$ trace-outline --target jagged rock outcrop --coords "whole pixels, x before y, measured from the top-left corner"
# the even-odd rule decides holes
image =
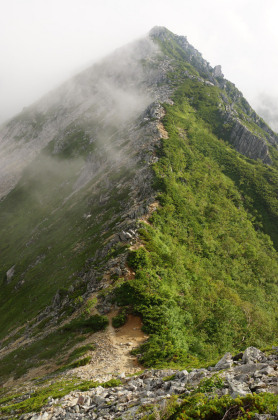
[[[176,41],[186,53],[186,60],[196,68],[202,77],[197,79],[211,85],[218,86],[226,93],[221,95],[224,105],[231,102],[232,112],[230,112],[230,105],[225,105],[226,110],[223,114],[223,123],[228,122],[232,127],[229,137],[229,141],[235,148],[238,151],[247,157],[253,159],[259,159],[266,164],[271,164],[272,162],[269,152],[268,143],[278,148],[278,135],[271,130],[265,123],[254,111],[248,103],[243,97],[242,93],[238,91],[232,83],[225,80],[220,64],[212,68],[197,50],[189,44],[186,37],[174,35],[165,28],[161,27],[155,27],[150,33],[150,37],[156,37],[163,41],[171,40],[174,37]],[[243,106],[248,119],[253,123],[266,132],[266,138],[257,133],[252,133],[246,126],[243,120],[240,119],[238,113],[235,109],[234,105]],[[196,76],[188,75],[189,78],[196,78]]]
[[[222,70],[221,65],[218,65],[214,67],[213,71],[213,75],[216,77],[221,77],[223,78],[224,76],[222,72]]]
[[[230,141],[238,151],[247,157],[254,159],[260,159],[263,163],[268,164],[272,163],[269,153],[269,149],[265,140],[251,133],[240,121],[234,120],[233,125],[230,136]]]

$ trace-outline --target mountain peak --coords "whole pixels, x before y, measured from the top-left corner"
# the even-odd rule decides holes
[[[165,36],[167,33],[167,35],[172,34],[166,27],[162,26],[155,26],[149,31],[149,35],[152,36]]]
[[[160,39],[161,41],[165,41],[171,39],[171,38],[174,39],[187,43],[187,38],[184,36],[179,36],[175,34],[165,27],[163,26],[154,26],[149,32],[149,36],[154,39]]]

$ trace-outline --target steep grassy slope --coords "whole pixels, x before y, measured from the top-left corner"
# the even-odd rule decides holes
[[[160,158],[155,166],[156,184],[160,192],[158,196],[160,207],[149,220],[151,225],[142,225],[141,236],[144,247],[132,252],[128,261],[136,271],[136,279],[116,289],[116,301],[121,304],[133,304],[133,308],[143,315],[144,328],[152,337],[140,350],[143,361],[149,365],[160,364],[164,361],[190,362],[194,356],[208,359],[229,350],[234,351],[250,345],[263,346],[277,340],[277,283],[278,263],[277,254],[270,239],[262,230],[260,225],[248,210],[251,206],[249,197],[243,195],[235,182],[226,174],[227,170],[218,163],[218,149],[236,165],[244,165],[256,173],[256,177],[260,178],[261,163],[251,163],[213,135],[196,115],[185,98],[181,104],[167,108],[165,123],[169,136],[158,151]]]
[[[152,199],[150,166],[153,156],[153,145],[159,138],[159,131],[150,115],[159,105],[148,108],[154,99],[167,99],[169,88],[165,86],[157,87],[157,79],[161,79],[166,70],[150,65],[156,56],[157,48],[150,39],[146,38],[116,52],[98,64],[72,79],[37,103],[27,109],[0,129],[1,187],[0,217],[2,229],[0,240],[1,259],[0,268],[1,277],[0,312],[1,333],[0,338],[1,374],[6,377],[10,374],[17,376],[23,373],[29,367],[39,365],[63,350],[68,351],[75,342],[84,338],[81,332],[93,333],[97,312],[108,312],[103,305],[99,305],[97,294],[126,270],[123,253],[136,234],[136,216],[144,213]],[[70,324],[70,316],[78,319]]]
[[[179,86],[174,96],[174,106],[166,106],[165,127],[169,134],[169,139],[163,141],[157,152],[160,161],[154,165],[155,179],[160,207],[149,220],[150,225],[142,225],[141,238],[144,247],[130,253],[129,262],[136,272],[135,279],[120,286],[115,293],[116,302],[122,305],[130,305],[143,316],[145,331],[150,334],[150,339],[139,351],[142,361],[151,366],[172,362],[193,363],[194,357],[208,359],[228,350],[232,351],[239,350],[248,345],[264,346],[277,340],[277,290],[278,276],[277,241],[278,202],[277,198],[278,174],[275,164],[271,167],[244,157],[231,148],[221,137],[229,140],[231,125],[224,123],[225,115],[219,105],[221,87],[206,84],[200,76],[182,81],[181,70],[187,71],[188,63],[183,64],[180,48],[170,35],[171,48],[169,42],[159,41],[163,49],[175,59],[177,71],[170,74]],[[257,134],[261,134],[261,128],[250,119],[249,123]],[[241,118],[248,120],[248,116],[240,107]],[[276,149],[269,145],[274,154]]]
[[[109,137],[111,141],[90,143],[86,141],[86,132],[80,128],[70,129],[70,141],[66,135],[56,151],[56,142],[51,142],[24,171],[21,180],[0,205],[0,217],[2,226],[1,249],[1,283],[0,309],[2,349],[9,352],[1,361],[1,376],[5,377],[12,372],[16,376],[22,375],[31,366],[37,366],[60,353],[60,365],[63,360],[63,352],[68,352],[72,346],[100,328],[94,326],[98,292],[109,285],[109,270],[106,263],[113,261],[120,271],[125,268],[118,256],[128,247],[125,238],[118,235],[135,227],[134,212],[153,198],[147,193],[149,181],[137,184],[146,177],[149,169],[140,163],[142,159],[132,143],[144,134],[147,125],[134,127],[134,121]],[[69,323],[68,317],[73,314],[79,320],[75,323]],[[14,273],[10,278],[6,273],[13,266]],[[16,338],[20,340],[15,347],[9,347]],[[132,135],[132,141],[127,131],[128,127]]]

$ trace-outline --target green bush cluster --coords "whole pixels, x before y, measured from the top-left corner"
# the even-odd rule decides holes
[[[169,415],[165,414],[163,419],[191,420],[195,419],[214,420],[221,420],[225,417],[225,420],[231,420],[240,419],[244,420],[254,419],[256,414],[268,414],[275,415],[277,412],[277,407],[278,399],[277,395],[269,394],[267,393],[255,395],[248,395],[245,397],[238,397],[233,400],[230,396],[216,397],[209,397],[204,394],[197,393],[192,396],[187,397],[180,406],[177,403],[176,408],[171,407],[171,414]]]
[[[217,375],[213,375],[213,376],[209,378],[205,378],[201,380],[198,386],[197,391],[197,392],[202,393],[212,392],[213,391],[217,389],[222,389],[224,386],[224,380]]]
[[[143,266],[147,266],[149,261],[148,252],[142,247],[135,251],[131,251],[128,255],[127,260],[128,265],[132,268],[136,270],[138,268]]]
[[[89,332],[93,333],[98,331],[103,330],[108,326],[109,322],[107,317],[97,314],[89,317],[90,318],[83,317],[72,320],[70,323],[66,324],[63,328],[64,331],[68,331],[85,333]]]
[[[112,326],[115,328],[119,328],[125,324],[127,320],[127,311],[125,309],[121,309],[118,314],[112,318]]]
[[[74,369],[78,367],[84,366],[90,363],[92,357],[88,356],[84,358],[83,358],[71,363],[65,365],[57,370],[56,372],[62,372],[69,369]]]
[[[92,351],[95,350],[95,346],[90,344],[88,344],[83,346],[78,347],[69,354],[66,360],[63,360],[63,366],[61,367],[57,370],[58,372],[63,371],[68,369],[72,369],[80,366],[84,366],[91,362],[91,358],[90,355],[81,359],[80,358],[85,355],[88,351]]]

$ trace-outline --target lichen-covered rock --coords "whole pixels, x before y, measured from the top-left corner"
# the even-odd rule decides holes
[[[263,352],[262,352],[258,349],[254,347],[248,347],[245,351],[242,358],[242,362],[246,364],[250,364],[254,363],[263,362],[267,359],[266,358]]]
[[[227,369],[231,367],[232,367],[233,363],[232,353],[226,353],[221,359],[215,366],[215,370],[218,370]]]
[[[230,393],[230,394],[232,398],[236,398],[238,396],[246,396],[247,394],[251,394],[251,391],[247,384],[244,382],[238,381],[234,379],[229,379],[228,382]]]

